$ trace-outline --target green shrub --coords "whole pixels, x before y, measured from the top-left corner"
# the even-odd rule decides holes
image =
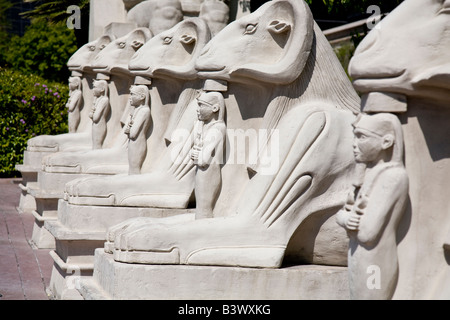
[[[68,119],[67,110],[65,107],[68,97],[68,85],[54,82],[48,82],[41,77],[34,75],[25,75],[17,71],[0,68],[0,130],[1,134],[0,151],[0,176],[17,176],[18,172],[14,168],[16,164],[22,163],[27,140],[35,136],[46,134],[59,134],[68,132]]]
[[[23,36],[12,36],[8,43],[3,45],[7,47],[3,54],[3,58],[1,62],[9,68],[20,71],[26,74],[34,74],[50,80],[62,82],[66,81],[70,74],[66,64],[73,53],[77,50],[76,39],[73,30],[69,29],[66,25],[61,23],[55,24],[50,24],[44,19],[33,20],[27,28]]]

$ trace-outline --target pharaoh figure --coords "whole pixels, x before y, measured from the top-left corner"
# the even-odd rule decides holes
[[[76,132],[80,121],[80,108],[82,104],[82,98],[81,81],[80,77],[69,77],[69,98],[66,104],[67,109],[68,107],[69,132]]]
[[[450,187],[450,126],[448,125],[450,117],[450,38],[449,34],[450,16],[450,2],[433,0],[405,0],[374,27],[358,46],[349,66],[349,72],[356,90],[362,94],[361,110],[367,113],[390,112],[397,114],[402,124],[405,149],[405,167],[408,172],[410,205],[402,222],[400,235],[405,236],[398,245],[399,262],[401,271],[394,299],[449,299],[450,277],[450,264],[448,246],[444,243],[450,244],[450,202],[448,198]],[[425,251],[428,257],[422,257]]]
[[[223,1],[219,0],[206,0],[201,4],[200,10],[199,17],[206,21],[211,31],[212,36],[216,35],[220,31],[226,26],[229,20],[229,13],[230,9]]]
[[[93,90],[94,98],[93,107],[89,115],[92,120],[92,135],[93,149],[101,149],[107,132],[107,115],[108,117],[110,107],[108,95],[108,83],[104,80],[95,80],[93,84]]]
[[[395,115],[388,113],[381,113],[372,115],[361,115],[354,124],[354,141],[353,148],[356,163],[365,165],[365,171],[362,183],[356,182],[344,208],[337,213],[337,223],[346,229],[349,239],[348,263],[350,295],[351,299],[391,299],[397,286],[398,272],[397,243],[396,232],[401,218],[404,212],[408,194],[408,179],[403,162],[403,138],[401,124]]]
[[[223,164],[223,151],[226,134],[226,126],[224,120],[224,110],[225,106],[224,99],[221,93],[217,92],[204,92],[197,98],[198,108],[197,110],[198,120],[194,128],[194,144],[191,153],[191,158],[194,162],[196,166],[195,191],[196,205],[196,218],[212,218],[214,206],[220,192],[221,184],[221,164]]]
[[[151,123],[150,98],[148,87],[144,85],[140,85],[136,86],[132,86],[130,90],[130,104],[133,109],[125,126],[124,132],[128,135],[128,150],[129,174],[140,174],[141,168],[147,153],[147,132]]]

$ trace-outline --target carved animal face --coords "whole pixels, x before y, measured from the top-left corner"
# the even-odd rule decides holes
[[[204,45],[210,40],[210,33],[205,21],[199,18],[190,18],[179,23],[174,27],[155,36],[149,41],[134,55],[129,64],[130,71],[135,75],[139,75],[148,77],[169,76],[184,79],[194,78],[196,76],[195,61]]]
[[[375,91],[401,94],[411,97],[415,96],[430,99],[450,100],[450,0],[405,0],[370,32],[360,44],[357,49],[349,67],[349,71],[354,80],[354,85],[357,90],[363,93]]]
[[[270,83],[287,84],[295,80],[301,73],[311,50],[313,35],[313,17],[308,7],[303,1],[293,0],[275,0],[266,3],[253,13],[245,16],[229,24],[216,35],[204,49],[197,61],[196,67],[200,77],[230,81],[241,81],[246,82],[252,79],[260,82],[265,81]]]
[[[101,51],[95,58],[92,63],[92,67],[95,72],[99,72],[107,74],[116,73],[129,73],[128,66],[129,61],[136,52],[139,49],[152,37],[151,32],[146,28],[137,28],[128,34],[112,42]]]
[[[83,71],[86,67],[90,65],[99,52],[105,48],[113,40],[112,36],[104,35],[99,38],[84,45],[80,48],[72,55],[67,64],[69,70],[74,71]]]

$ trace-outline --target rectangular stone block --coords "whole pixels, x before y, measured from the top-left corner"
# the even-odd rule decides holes
[[[304,265],[275,269],[241,268],[208,266],[164,265],[145,265],[121,263],[113,260],[113,255],[105,253],[102,249],[96,249],[93,279],[81,279],[79,291],[85,299],[132,299],[173,300],[185,299],[194,300],[216,300],[220,299],[251,300],[290,300],[294,299],[309,300],[316,300],[327,299],[334,300],[349,299],[346,267],[336,267],[312,265]]]

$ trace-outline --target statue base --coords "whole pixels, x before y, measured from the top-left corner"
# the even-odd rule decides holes
[[[36,210],[36,202],[33,196],[28,193],[28,188],[37,188],[37,172],[30,172],[23,170],[19,170],[23,167],[20,165],[16,165],[16,169],[21,172],[22,180],[18,187],[21,189],[18,210],[21,213],[29,213]]]
[[[147,265],[120,263],[113,260],[113,255],[105,253],[103,249],[96,249],[95,254],[94,276],[90,278],[80,277],[77,286],[82,297],[87,300],[126,299],[169,300],[269,300],[321,300],[325,299],[334,300],[340,300],[349,299],[347,276],[347,268],[313,265],[301,265],[284,267],[279,269],[270,269],[181,265]]]
[[[55,239],[55,250],[51,252],[54,264],[50,281],[50,294],[56,299],[79,299],[79,294],[73,283],[75,277],[92,277],[94,268],[94,253],[97,248],[103,248],[106,238],[106,233],[110,227],[128,219],[138,217],[144,217],[161,218],[181,214],[192,213],[194,209],[173,209],[129,207],[84,206],[72,205],[61,198],[58,202],[57,215],[56,219],[45,221],[45,228]]]
[[[37,182],[33,183],[26,188],[27,196],[33,198],[36,208],[31,211],[35,218],[35,222],[33,230],[32,240],[38,249],[55,249],[54,238],[51,233],[49,233],[45,226],[45,221],[53,221],[57,220],[58,201],[64,198],[64,192],[65,184],[70,181],[78,178],[93,177],[98,175],[84,174],[57,174],[40,171],[37,175]]]

